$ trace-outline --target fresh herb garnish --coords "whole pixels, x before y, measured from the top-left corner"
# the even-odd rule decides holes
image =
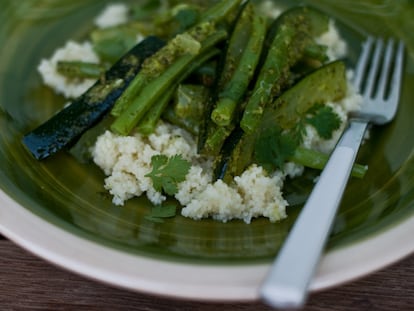
[[[332,138],[333,132],[339,128],[341,124],[341,120],[331,107],[326,105],[321,104],[317,104],[313,106],[308,110],[308,116],[305,120],[306,123],[312,125],[316,130],[320,137],[324,139],[328,139]]]
[[[270,171],[274,171],[277,167],[282,168],[287,159],[291,157],[294,153],[297,146],[297,142],[290,133],[282,133],[282,128],[275,126],[261,133],[261,134],[256,141],[255,152],[255,158],[258,164],[264,167],[265,170]]]
[[[164,155],[156,155],[151,158],[152,171],[145,176],[151,178],[153,183],[154,189],[159,192],[163,192],[169,195],[175,195],[178,191],[178,184],[184,181],[187,174],[191,166],[191,163],[184,159],[183,159],[181,155],[175,155],[171,157],[168,157]]]
[[[330,106],[319,104],[315,104],[298,120],[294,127],[288,130],[284,130],[277,125],[273,124],[264,128],[259,134],[255,146],[255,159],[258,164],[262,166],[268,171],[272,171],[278,168],[282,169],[285,162],[292,158],[296,150],[303,141],[306,134],[306,125],[310,125],[315,128],[319,136],[324,139],[328,139],[332,138],[333,132],[340,127],[341,121],[339,117]]]
[[[160,223],[164,222],[164,219],[169,218],[175,217],[176,215],[176,206],[173,204],[168,204],[166,205],[160,205],[154,206],[151,210],[150,214],[145,216],[144,218],[148,220],[153,222]]]

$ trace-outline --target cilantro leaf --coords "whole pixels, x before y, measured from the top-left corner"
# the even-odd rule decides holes
[[[326,105],[321,104],[317,104],[310,108],[308,112],[309,116],[305,120],[306,122],[314,127],[321,138],[328,139],[332,138],[333,132],[339,128],[341,124],[341,120],[331,107]]]
[[[255,150],[255,158],[258,164],[262,166],[265,170],[269,171],[273,171],[277,168],[282,168],[287,159],[293,156],[298,144],[293,136],[289,133],[283,133],[280,127],[274,126],[261,133],[260,134],[256,141]]]
[[[175,155],[171,157],[168,157],[164,155],[156,155],[151,158],[152,171],[144,176],[152,178],[153,185],[156,191],[160,192],[164,192],[168,195],[175,195],[178,191],[177,183],[184,181],[187,174],[192,164],[183,159],[181,155]]]
[[[297,124],[289,129],[283,129],[274,123],[268,122],[262,124],[262,129],[256,140],[254,155],[256,163],[268,171],[273,171],[278,168],[283,169],[284,163],[293,157],[298,146],[301,145],[306,134],[306,125],[308,124],[314,127],[321,138],[326,139],[332,138],[333,132],[339,128],[341,124],[341,120],[331,107],[324,104],[315,104],[303,114],[298,116]]]
[[[304,122],[300,119],[296,125],[291,130],[290,128],[289,134],[296,145],[300,145],[302,143],[304,138],[306,134],[306,127]]]
[[[160,223],[164,222],[165,217],[166,218],[170,218],[176,216],[176,206],[173,204],[170,204],[166,205],[160,205],[154,206],[151,210],[150,214],[145,216],[144,218],[150,221]]]

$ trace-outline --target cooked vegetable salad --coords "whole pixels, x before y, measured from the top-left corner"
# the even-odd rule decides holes
[[[66,148],[78,157],[80,150],[106,173],[104,187],[113,195],[113,204],[122,205],[128,200],[145,194],[154,205],[155,214],[148,219],[160,221],[178,214],[195,219],[210,217],[222,221],[241,219],[249,224],[254,217],[266,217],[273,222],[285,218],[288,204],[283,195],[283,184],[286,178],[299,178],[305,167],[322,169],[346,122],[348,112],[359,108],[360,96],[354,92],[348,78],[349,73],[341,59],[346,53],[346,47],[331,18],[312,8],[301,6],[282,12],[270,1],[253,2],[237,0],[202,2],[149,1],[140,5],[110,5],[95,19],[96,27],[84,43],[70,42],[50,59],[41,61],[39,69],[45,83],[71,100],[70,104],[23,138],[24,144],[38,160],[44,159]],[[352,175],[362,178],[367,167],[355,164]],[[175,199],[176,205],[166,204],[167,198]]]

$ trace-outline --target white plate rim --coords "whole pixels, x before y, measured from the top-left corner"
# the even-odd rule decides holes
[[[253,301],[259,299],[259,287],[271,264],[221,265],[192,264],[168,261],[135,255],[105,246],[80,237],[50,223],[31,212],[0,191],[0,233],[21,247],[41,258],[55,265],[88,278],[114,286],[148,294],[185,299],[205,301]],[[311,291],[317,291],[340,285],[383,268],[409,255],[414,252],[414,244],[410,238],[414,230],[414,215],[402,222],[378,234],[353,244],[327,252],[323,257],[310,287]]]

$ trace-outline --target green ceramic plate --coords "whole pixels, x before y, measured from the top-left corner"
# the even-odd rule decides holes
[[[18,243],[50,261],[88,276],[114,284],[138,290],[175,296],[210,299],[256,299],[256,289],[294,221],[311,188],[315,172],[308,172],[304,178],[288,184],[287,195],[290,203],[288,220],[273,225],[264,219],[256,219],[250,226],[236,220],[225,224],[209,220],[195,221],[180,216],[158,225],[143,218],[150,211],[148,202],[140,199],[132,200],[122,208],[113,206],[103,187],[103,174],[96,166],[79,163],[64,153],[43,162],[35,161],[21,145],[22,135],[51,116],[64,105],[64,100],[43,87],[36,68],[41,58],[47,57],[70,38],[81,41],[92,27],[91,17],[95,16],[108,1],[81,0],[32,0],[18,1],[6,0],[0,12],[0,44],[1,48],[0,69],[0,186],[1,190],[0,231]],[[414,5],[413,1],[361,0],[274,1],[283,7],[301,3],[309,3],[328,13],[338,21],[339,28],[350,44],[348,64],[352,66],[359,52],[359,44],[366,34],[404,39],[407,47],[407,58],[402,89],[401,106],[395,121],[387,127],[373,129],[369,142],[363,146],[357,161],[370,165],[366,179],[350,181],[329,241],[327,252],[312,287],[323,288],[357,277],[381,267],[413,251],[414,246],[407,236],[414,234],[414,141],[411,136],[414,130],[414,89],[409,87],[414,83],[413,61],[414,43],[413,27]],[[347,254],[355,251],[358,255],[352,263],[347,261]]]

